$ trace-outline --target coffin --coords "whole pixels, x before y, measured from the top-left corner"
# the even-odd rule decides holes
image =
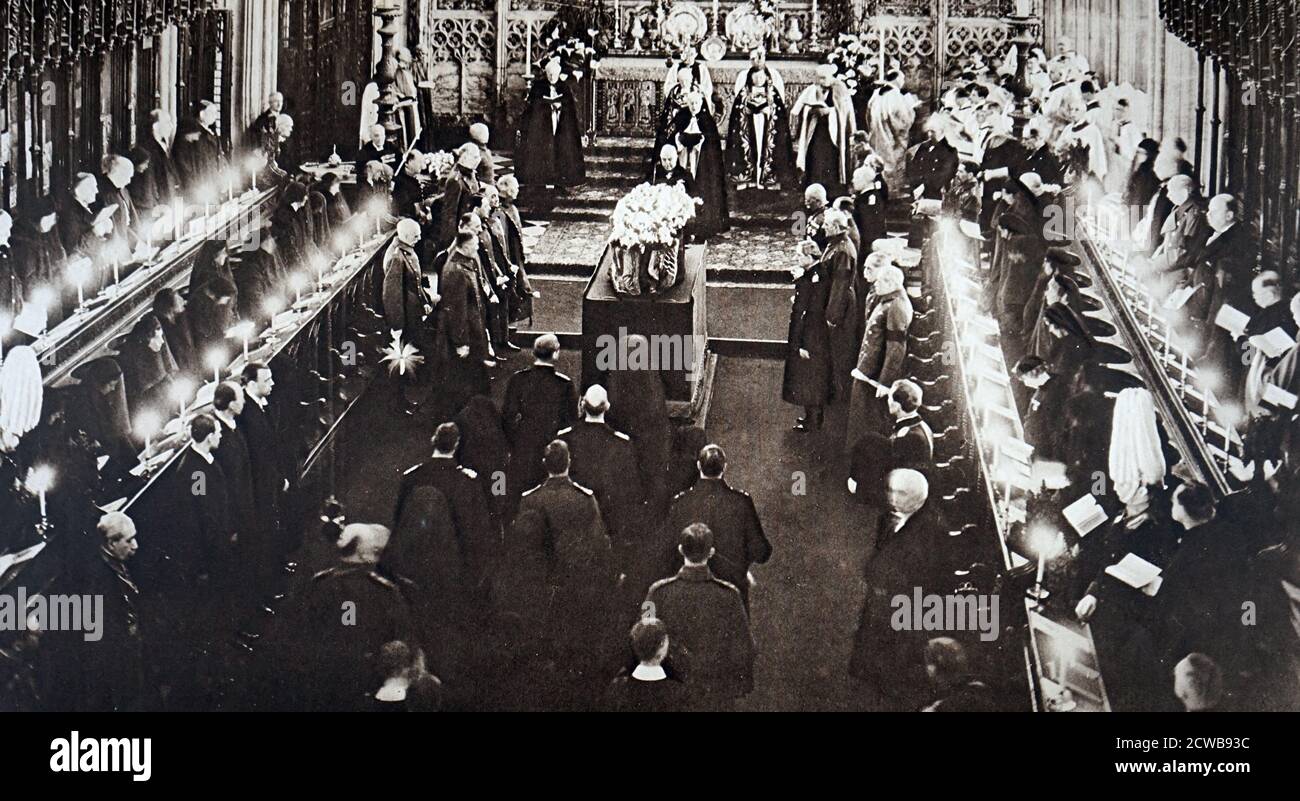
[[[705,244],[686,246],[680,249],[677,281],[653,294],[630,295],[617,291],[613,283],[618,259],[613,246],[607,246],[585,290],[583,303],[582,342],[583,357],[582,388],[604,382],[612,362],[617,369],[640,366],[627,363],[643,354],[626,353],[625,340],[636,333],[645,336],[650,342],[652,368],[663,374],[667,399],[671,402],[692,403],[701,388],[707,347]]]

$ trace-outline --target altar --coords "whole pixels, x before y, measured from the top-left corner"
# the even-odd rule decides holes
[[[664,84],[667,71],[664,57],[646,54],[610,55],[602,60],[595,76],[595,126],[597,134],[625,136],[654,136],[656,121],[664,102]],[[728,113],[735,95],[735,85],[739,75],[750,66],[748,57],[742,52],[708,64],[714,87],[714,115],[721,133],[725,138]],[[767,64],[779,71],[784,83],[787,98],[794,98],[815,80],[816,57],[799,55],[769,55]]]

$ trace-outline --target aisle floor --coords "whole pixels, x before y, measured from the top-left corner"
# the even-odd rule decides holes
[[[732,457],[728,480],[752,494],[775,552],[769,562],[754,569],[757,585],[751,593],[752,628],[758,648],[754,692],[738,706],[746,710],[828,710],[869,709],[875,706],[866,689],[848,677],[847,664],[864,590],[859,575],[876,524],[870,510],[852,502],[844,488],[841,458],[842,414],[832,413],[823,432],[808,435],[789,430],[798,409],[780,401],[782,363],[773,360],[724,358],[719,363],[707,431]],[[400,471],[426,455],[428,438],[438,420],[397,417],[381,389],[364,400],[344,432],[345,464],[339,466],[337,491],[352,521],[387,521],[394,503]],[[312,572],[330,564],[326,544],[310,536],[303,563]],[[502,378],[494,382],[494,395],[503,394],[505,377],[528,361],[522,352],[501,368]],[[569,350],[561,354],[561,368],[577,377],[578,353]]]

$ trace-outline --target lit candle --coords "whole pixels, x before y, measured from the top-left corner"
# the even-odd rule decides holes
[[[525,20],[526,30],[526,44],[524,52],[525,67],[524,76],[529,77],[533,74],[531,73],[532,55],[532,29],[530,20]]]
[[[27,489],[38,496],[40,516],[44,523],[47,517],[47,493],[52,485],[54,474],[53,468],[47,465],[42,465],[31,468],[26,483]]]
[[[1181,354],[1180,367],[1180,397],[1185,398],[1188,381],[1188,355],[1187,350],[1183,349]]]
[[[1047,551],[1046,542],[1040,548],[1035,584],[1036,587],[1041,587],[1044,579],[1046,554]]]
[[[249,357],[249,338],[254,324],[250,321],[242,321],[240,325],[244,360],[247,361]]]
[[[173,382],[170,392],[172,398],[178,405],[180,418],[184,418],[185,413],[190,394],[193,388],[190,380],[182,378]]]
[[[214,383],[220,384],[221,378],[221,370],[227,359],[226,353],[219,348],[214,348],[208,352],[207,361],[208,366],[212,368],[214,372]]]
[[[136,426],[143,434],[145,440],[144,457],[146,463],[152,455],[152,439],[155,433],[160,429],[161,423],[160,416],[155,412],[151,410],[146,410],[141,413],[137,420]]]

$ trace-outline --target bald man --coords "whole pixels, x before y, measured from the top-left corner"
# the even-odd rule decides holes
[[[423,338],[424,319],[432,309],[427,297],[421,288],[421,270],[415,247],[422,237],[419,223],[408,217],[402,217],[397,224],[397,234],[386,250],[383,262],[383,310],[385,319],[390,329],[403,331],[403,342],[413,342],[417,338]]]
[[[689,195],[695,196],[695,181],[689,170],[680,165],[677,148],[671,144],[666,144],[659,150],[659,155],[652,172],[651,180],[652,184],[681,184]]]
[[[805,237],[816,243],[819,249],[824,248],[826,244],[826,236],[822,230],[823,217],[829,206],[826,188],[821,183],[815,183],[808,186],[804,192]]]
[[[572,425],[559,430],[556,437],[566,443],[570,449],[571,463],[570,471],[574,481],[594,491],[613,545],[616,562],[623,574],[633,575],[646,552],[646,541],[650,527],[645,525],[645,496],[640,482],[627,478],[637,474],[636,453],[629,435],[616,430],[604,420],[610,405],[607,391],[600,384],[593,384],[586,392],[579,403],[582,419]]]
[[[1153,268],[1162,272],[1174,285],[1187,286],[1192,278],[1192,268],[1199,262],[1212,230],[1207,221],[1196,181],[1192,177],[1180,174],[1169,178],[1166,188],[1169,199],[1174,206],[1173,210],[1162,226],[1162,242],[1151,258]]]

